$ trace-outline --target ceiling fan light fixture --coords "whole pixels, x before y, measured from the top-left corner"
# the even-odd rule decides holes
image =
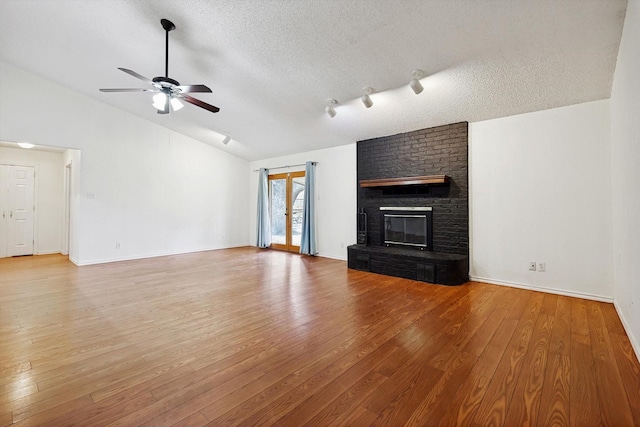
[[[369,96],[375,92],[373,88],[369,87],[365,87],[364,89],[365,95],[362,96],[361,99],[362,102],[366,108],[370,108],[373,104],[373,102]]]
[[[175,97],[171,97],[170,102],[173,111],[177,111],[184,107],[184,105],[179,99]]]
[[[329,99],[327,102],[327,106],[325,108],[325,112],[330,116],[328,117],[332,118],[336,116],[336,112],[334,107],[339,103],[336,99]]]
[[[166,94],[161,92],[157,94],[152,97],[153,101],[153,107],[157,109],[158,110],[164,110],[167,102],[167,96]]]
[[[424,77],[424,73],[421,69],[417,69],[412,72],[412,78],[410,81],[409,85],[413,91],[416,95],[420,94],[424,89],[422,85],[419,80],[420,79]]]

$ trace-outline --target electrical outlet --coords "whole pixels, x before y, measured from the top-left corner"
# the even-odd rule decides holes
[[[546,263],[538,263],[538,271],[541,272],[545,272],[546,270]]]
[[[529,270],[532,271],[536,271],[536,262],[530,262],[529,265]]]
[[[90,199],[95,199],[95,193],[87,193],[87,198]]]

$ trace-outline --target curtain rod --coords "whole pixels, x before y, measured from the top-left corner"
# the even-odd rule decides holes
[[[293,167],[306,166],[306,163],[302,163],[304,164],[299,164],[280,166],[278,167],[264,168],[268,170],[277,169],[289,168]],[[258,170],[253,170],[253,172],[257,172],[261,169],[256,169]],[[312,162],[313,164],[317,164],[319,162]]]

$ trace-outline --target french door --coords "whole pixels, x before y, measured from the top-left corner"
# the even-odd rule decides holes
[[[271,247],[277,249],[298,252],[300,247],[302,224],[304,192],[305,186],[305,171],[269,175],[269,200],[271,224]]]

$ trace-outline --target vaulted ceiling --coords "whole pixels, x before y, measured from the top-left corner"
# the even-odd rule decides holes
[[[0,5],[0,59],[93,98],[122,109],[249,160],[254,160],[350,143],[359,140],[461,121],[478,121],[606,98],[610,95],[627,0],[133,0],[1,0]],[[169,76],[185,84],[206,83],[214,93],[193,95],[222,109],[216,115],[191,105],[169,115],[156,115],[148,93],[101,93],[99,87],[143,87],[143,83],[116,69],[123,66],[148,77],[164,75],[164,33],[159,19],[168,17],[177,27],[170,35]],[[407,85],[413,69],[424,69],[423,92],[416,96]],[[365,86],[374,87],[373,107],[366,109],[359,100]],[[323,111],[329,97],[339,100],[333,120]],[[233,139],[226,147],[221,140],[228,133]]]

